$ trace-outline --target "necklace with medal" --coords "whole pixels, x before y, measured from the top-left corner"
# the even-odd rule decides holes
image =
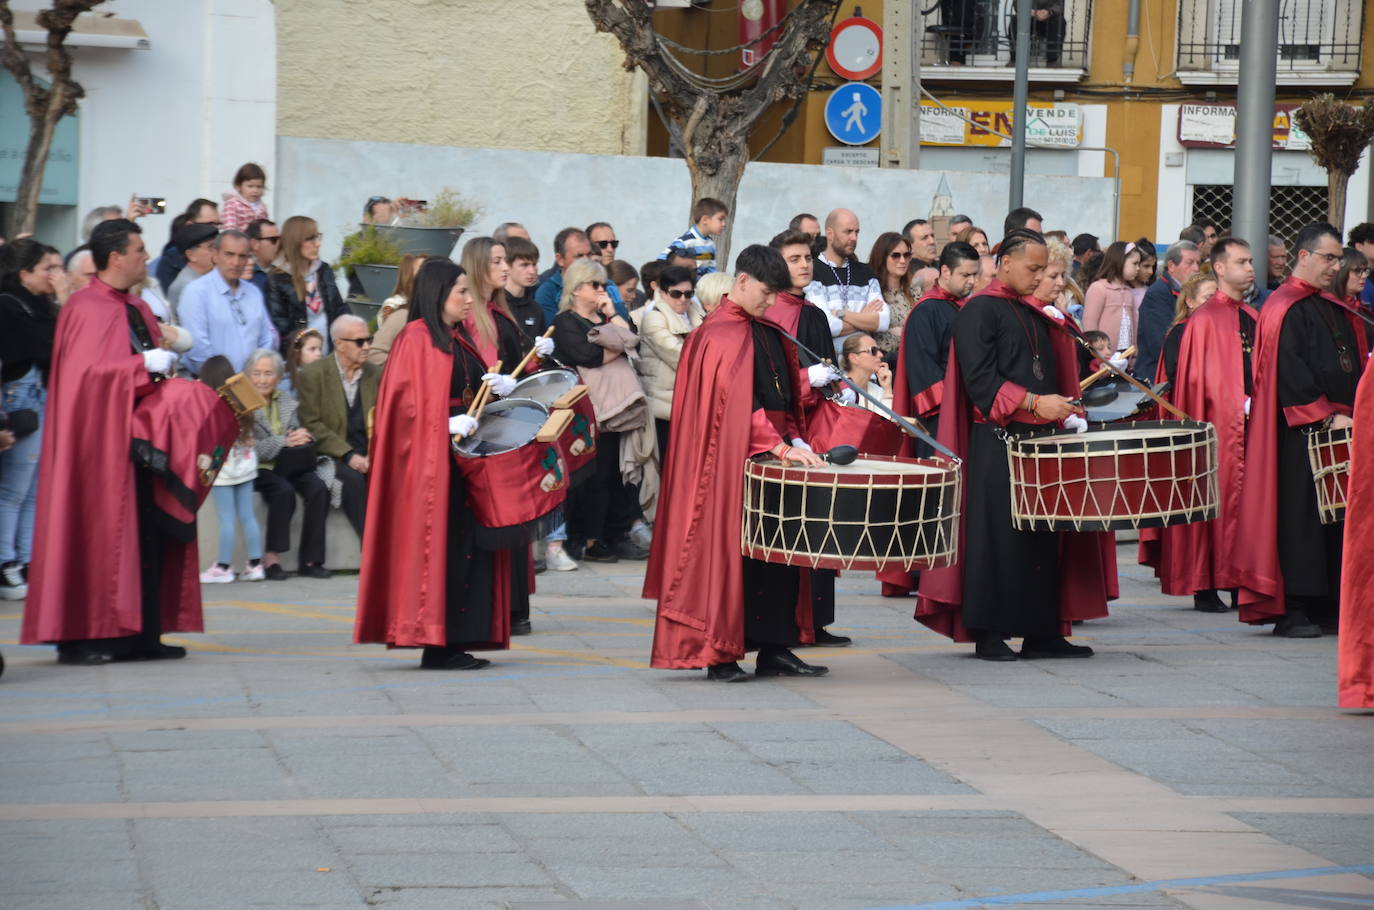
[[[821,259],[831,271],[836,281],[839,283],[843,309],[848,312],[848,298],[850,290],[850,279],[851,269],[850,260],[845,259],[844,268],[844,275],[841,277],[839,270],[826,259],[822,255]]]
[[[1325,300],[1317,304],[1317,308],[1331,333],[1332,338],[1337,348],[1339,365],[1342,371],[1348,374],[1354,372],[1354,359],[1351,354],[1351,350],[1345,340],[1345,334],[1338,325],[1339,317],[1329,312],[1329,306],[1324,305]]]
[[[766,331],[755,322],[754,333],[759,346],[763,349],[772,381],[779,398],[786,402],[788,397],[781,386],[780,373],[775,362],[772,349],[767,339]]]
[[[1009,301],[1014,313],[1026,336],[1029,345],[1031,349],[1032,361],[1031,371],[1036,380],[1045,380],[1045,373],[1040,354],[1038,337],[1034,331],[1033,325],[1027,325],[1025,318],[1021,312],[1022,305],[1014,300]]]

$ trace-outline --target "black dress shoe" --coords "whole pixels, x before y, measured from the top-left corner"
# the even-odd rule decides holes
[[[1215,588],[1194,593],[1194,611],[1209,613],[1225,613],[1230,609],[1222,600]]]
[[[1300,639],[1320,638],[1322,634],[1321,628],[1311,621],[1304,612],[1300,610],[1290,609],[1285,615],[1276,622],[1273,632],[1275,636]]]
[[[57,659],[59,663],[68,665],[93,666],[111,663],[117,659],[113,651],[89,646],[59,646],[57,652]]]
[[[599,540],[591,540],[587,544],[580,558],[586,561],[610,563],[619,562],[619,557],[612,549]]]
[[[852,639],[848,637],[836,635],[823,628],[815,630],[814,635],[815,637],[814,646],[844,647],[852,644]]]
[[[298,576],[303,577],[319,579],[327,579],[332,578],[333,571],[322,565],[308,564],[299,567],[297,572]]]
[[[477,670],[491,665],[489,660],[476,657],[470,653],[458,651],[448,648],[432,648],[428,647],[424,649],[420,665],[421,669],[440,670]]]
[[[586,545],[585,541],[570,539],[563,540],[563,549],[566,555],[574,561],[581,561],[584,557]]]
[[[748,674],[741,668],[737,662],[731,662],[707,667],[707,680],[732,683],[749,681]]]
[[[1024,659],[1043,659],[1088,658],[1093,656],[1094,652],[1091,647],[1072,644],[1062,637],[1049,636],[1045,637],[1028,637],[1024,639],[1020,655]]]
[[[531,634],[531,623],[529,619],[517,620],[512,621],[510,631],[510,636],[522,636]]]
[[[635,561],[648,559],[649,550],[641,546],[628,538],[623,538],[611,545],[612,552],[620,559]]]
[[[132,652],[131,659],[148,661],[157,660],[182,659],[187,656],[187,648],[165,644],[158,642]]]
[[[986,661],[1003,662],[1016,661],[1019,657],[1000,636],[992,635],[983,635],[978,638],[975,650],[975,657]]]
[[[756,662],[756,675],[760,677],[787,676],[801,676],[818,677],[828,674],[828,667],[806,663],[789,650],[781,649],[760,652]]]
[[[282,566],[278,563],[265,567],[265,579],[273,581],[284,581],[288,579],[288,575]]]

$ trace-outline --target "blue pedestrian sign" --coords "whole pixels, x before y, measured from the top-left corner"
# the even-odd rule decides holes
[[[829,131],[836,140],[849,145],[864,145],[877,138],[881,130],[882,114],[882,99],[880,93],[868,84],[860,82],[851,82],[834,89],[825,105],[825,122]]]

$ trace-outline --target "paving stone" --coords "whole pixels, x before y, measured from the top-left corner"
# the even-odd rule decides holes
[[[350,854],[346,859],[348,870],[367,889],[425,887],[430,888],[472,887],[545,886],[552,884],[549,876],[536,864],[522,854],[508,853],[490,853],[477,856],[466,853],[412,853],[390,854]]]
[[[1279,814],[1237,813],[1236,818],[1286,843],[1301,847],[1338,865],[1368,865],[1374,855],[1374,825],[1368,816],[1305,813]]]

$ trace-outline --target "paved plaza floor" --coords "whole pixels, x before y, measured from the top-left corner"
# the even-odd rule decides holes
[[[356,577],[206,587],[206,634],[169,638],[192,649],[187,661],[85,668],[57,666],[51,648],[18,648],[19,604],[0,605],[0,645],[10,666],[0,685],[0,906],[3,910],[266,908],[454,908],[712,910],[1023,907],[1374,908],[1374,717],[1335,709],[1335,639],[1288,641],[1163,596],[1122,544],[1122,597],[1108,619],[1079,626],[1077,639],[1098,649],[1093,660],[986,664],[912,622],[910,601],[882,600],[870,575],[841,578],[836,631],[855,637],[853,648],[802,652],[832,669],[827,678],[708,684],[701,673],[647,668],[654,605],[638,599],[643,563],[623,563],[540,577],[531,634],[478,673],[420,672],[417,652],[350,645]]]

